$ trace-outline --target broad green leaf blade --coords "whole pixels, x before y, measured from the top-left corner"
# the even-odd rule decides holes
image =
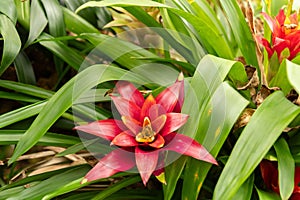
[[[248,103],[248,101],[241,96],[241,95],[225,82],[220,85],[211,98],[210,102],[208,103],[201,116],[198,123],[198,132],[195,139],[201,137],[205,136],[204,140],[201,142],[215,158],[226,140],[234,124]],[[182,199],[197,199],[197,197],[201,188],[199,185],[203,185],[205,179],[210,168],[211,168],[211,164],[200,161],[194,159],[190,159],[187,163],[187,169],[184,175],[184,182],[182,194]]]
[[[63,42],[55,40],[55,38],[50,35],[43,33],[39,38],[40,41],[39,42],[40,44],[48,49],[54,54],[58,57],[65,61],[67,63],[72,67],[77,70],[78,70],[83,62],[83,56],[78,53],[73,49],[64,44]]]
[[[17,18],[17,13],[16,6],[14,2],[14,0],[6,0],[4,1],[0,1],[0,13],[2,13],[6,15],[6,16],[10,18],[11,21],[15,24],[16,24]]]
[[[103,65],[95,65],[88,68],[80,73],[68,82],[58,91],[51,97],[47,103],[43,108],[35,120],[20,140],[10,160],[9,159],[9,164],[13,163],[18,157],[30,149],[46,132],[62,114],[72,106],[73,101],[75,101],[83,94],[88,90],[100,83],[112,80],[117,80],[121,78],[130,81],[142,83],[142,79],[136,75],[135,76],[131,73],[121,69],[109,66]]]
[[[294,63],[287,60],[286,59],[287,76],[290,83],[297,92],[299,95],[300,93],[300,78],[299,80],[300,74],[300,65]]]
[[[160,6],[166,7],[170,7],[168,6],[154,1],[148,0],[141,0],[137,1],[133,0],[116,0],[112,1],[108,0],[104,0],[99,2],[94,1],[90,1],[84,4],[77,9],[76,12],[80,12],[79,11],[89,7],[97,7],[116,6],[124,7],[131,6],[136,6],[153,7],[162,7]]]
[[[43,31],[46,26],[48,22],[43,9],[38,0],[32,0],[31,4],[30,15],[30,25],[29,34],[25,47],[29,46],[34,40],[38,38]]]
[[[14,24],[13,23],[7,16],[0,13],[0,32],[3,38],[4,42],[2,57],[0,69],[0,77],[3,73],[9,66],[14,60],[18,54],[21,48],[21,42],[17,31]]]
[[[88,171],[90,168],[85,165],[86,166],[82,166],[63,172],[65,173],[58,174],[47,179],[43,181],[36,185],[24,190],[21,192],[14,195],[7,199],[8,200],[17,200],[15,199],[22,200],[30,199],[33,200],[40,200],[45,196],[48,194],[58,190],[71,182],[83,177]]]
[[[260,200],[281,200],[280,196],[278,194],[274,193],[272,193],[260,190],[257,188],[256,189],[256,190],[258,194]]]
[[[213,123],[210,119],[209,103],[211,104],[213,95],[215,94],[217,89],[219,90],[214,98],[214,102],[222,101],[227,98],[232,102],[226,101],[225,103],[230,105],[237,100],[239,106],[226,107],[226,109],[235,108],[228,112],[228,120],[225,124],[221,121],[225,118],[217,119],[220,123],[220,132],[224,131],[219,138],[220,145],[215,145],[218,147],[214,156],[217,154],[221,145],[222,141],[226,139],[226,131],[229,131],[236,118],[234,115],[239,115],[240,109],[244,109],[240,105],[248,103],[242,98],[227,84],[221,84],[232,69],[235,73],[239,69],[233,70],[235,68],[240,68],[240,74],[246,76],[243,66],[239,63],[209,55],[206,55],[200,62],[189,84],[186,84],[187,87],[185,101],[181,112],[189,114],[189,119],[183,128],[179,132],[194,138],[199,142],[202,143],[208,131],[210,124],[208,123],[212,122],[211,134],[214,135],[218,128],[219,123]],[[186,175],[184,186],[184,195],[195,196],[190,199],[194,199],[201,187],[199,187],[199,181],[204,180],[206,174],[210,168],[211,164],[206,163],[198,161],[191,159],[187,162],[197,163],[186,166],[194,170],[190,173],[189,169],[185,169],[185,177]],[[169,190],[167,191],[169,199],[173,194],[174,188],[171,186],[176,187],[175,177],[169,180],[166,176]],[[214,112],[216,112],[216,118],[218,112],[224,113],[224,105],[223,101]],[[200,177],[197,167],[194,165],[199,165],[203,171],[203,176]],[[230,94],[237,98],[233,101],[230,100]],[[194,181],[196,172],[198,176]],[[175,176],[180,177],[180,172]],[[230,92],[227,95],[224,91]],[[209,145],[213,145],[215,144],[207,143]],[[206,119],[206,121],[202,121],[202,119]],[[220,96],[222,97],[218,100]],[[170,166],[170,171],[172,171]]]
[[[250,64],[254,66],[259,70],[258,65],[259,67],[256,55],[256,45],[249,27],[241,10],[236,0],[220,0],[222,6],[227,16],[237,43],[241,51],[243,56],[248,64]]]
[[[33,69],[33,68],[29,59],[24,51],[20,51],[14,62],[15,63],[16,71],[18,78],[19,82],[35,85],[36,83],[35,75]]]
[[[227,163],[217,183],[214,193],[213,199],[218,200],[225,196],[229,198],[232,198],[239,188],[255,169],[283,131],[292,120],[300,113],[300,109],[285,98],[282,92],[279,91],[272,94],[260,105],[243,131],[234,147]],[[279,117],[278,113],[282,113]],[[274,116],[278,116],[275,119]]]
[[[25,190],[24,186],[20,186],[12,188],[11,188],[0,192],[0,193],[2,199],[7,199],[13,196],[18,193],[23,192],[21,191]]]
[[[232,199],[233,200],[251,200],[252,193],[254,185],[254,175],[253,175],[249,177],[242,185]]]
[[[288,199],[291,195],[293,193],[294,187],[294,185],[295,163],[292,155],[291,154],[289,147],[285,139],[281,138],[274,144],[274,146],[277,156],[278,161],[278,165],[279,181],[280,195],[282,199]]]

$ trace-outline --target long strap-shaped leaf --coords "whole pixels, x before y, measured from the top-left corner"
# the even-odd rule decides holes
[[[256,55],[255,44],[255,42],[252,36],[250,29],[240,8],[236,0],[220,0],[220,1],[225,12],[227,16],[237,43],[242,53],[245,58],[246,62],[256,67],[258,67],[258,63]]]
[[[220,177],[215,189],[213,198],[214,200],[225,199],[231,199],[238,189],[254,170],[281,134],[286,127],[300,112],[300,108],[294,105],[286,99],[282,92],[278,91],[268,97],[260,107],[256,110],[249,123],[245,128],[238,140]]]
[[[21,42],[18,34],[13,23],[6,15],[0,14],[0,32],[4,40],[4,45],[3,52],[0,69],[0,75],[4,74],[3,73],[15,59],[19,52],[21,47]]]
[[[14,2],[14,0],[7,0],[5,1],[1,1],[0,4],[0,12],[4,14],[12,20],[14,24],[16,24],[17,18],[17,13],[16,6]]]
[[[203,112],[199,127],[198,133],[205,136],[204,140],[202,143],[212,155],[216,157],[227,138],[230,132],[230,131],[237,119],[248,103],[248,101],[242,97],[239,93],[226,83],[222,83],[218,88],[211,98],[211,100],[208,104]],[[207,163],[193,159],[190,159],[187,163],[186,169],[184,177],[184,184],[182,194],[182,199],[197,199],[197,197],[205,179],[212,165],[209,163]]]
[[[38,37],[42,32],[46,26],[48,22],[48,21],[43,10],[43,9],[38,0],[34,0],[31,2],[30,17],[30,24],[29,35],[26,44],[23,46],[25,47],[29,46],[34,40],[38,38]]]
[[[17,146],[13,155],[9,161],[9,164],[13,163],[18,157],[27,151],[33,146],[37,143],[37,142],[63,113],[67,110],[72,106],[73,101],[75,101],[83,94],[88,90],[93,87],[100,83],[112,80],[117,80],[121,78],[135,82],[143,83],[142,78],[127,71],[117,68],[109,66],[103,65],[94,65],[81,72],[67,83],[58,91],[51,97],[44,108],[43,108],[38,116],[20,140]]]
[[[210,17],[204,11],[199,14],[202,16],[197,16],[183,10],[183,9],[172,7],[166,4],[163,4],[148,0],[137,1],[131,0],[122,1],[118,0],[114,1],[105,0],[97,2],[94,1],[88,2],[84,4],[77,9],[77,12],[83,9],[90,7],[96,7],[115,6],[126,7],[126,10],[149,27],[161,27],[153,30],[160,35],[175,49],[184,57],[190,62],[194,64],[198,62],[198,59],[192,58],[189,49],[179,43],[178,41],[174,40],[173,36],[151,17],[147,13],[137,6],[153,7],[165,8],[177,15],[184,18],[188,23],[192,24],[193,27],[197,32],[201,38],[209,38],[209,40],[201,41],[205,43],[207,48],[213,49],[210,53],[216,52],[219,56],[227,58],[232,58],[232,52],[230,46],[226,40],[225,33],[220,30],[218,30],[218,26],[216,24],[212,23]],[[129,7],[131,6],[135,6],[137,7]]]
[[[190,85],[187,85],[188,88],[185,101],[182,112],[189,114],[189,119],[187,123],[180,131],[182,133],[194,138],[205,146],[208,150],[212,150],[213,155],[216,156],[225,140],[230,130],[240,113],[247,104],[247,101],[243,98],[231,87],[226,83],[222,83],[228,74],[240,72],[240,81],[245,81],[244,67],[239,63],[215,57],[210,55],[204,57],[199,64],[195,73],[191,80]],[[190,159],[186,167],[184,180],[183,199],[197,199],[201,185],[212,164],[209,164],[192,159]],[[165,199],[171,199],[178,180],[186,160],[177,161],[169,167],[166,171],[167,186],[165,188]]]

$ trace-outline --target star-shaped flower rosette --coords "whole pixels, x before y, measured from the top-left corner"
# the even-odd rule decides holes
[[[264,38],[258,37],[258,41],[264,46],[268,54],[269,60],[273,56],[276,51],[276,53],[280,64],[284,58],[291,60],[297,56],[300,51],[300,26],[298,20],[298,16],[297,12],[295,12],[289,16],[285,15],[284,11],[282,8],[274,19],[266,13],[262,13],[262,14],[270,29],[272,33],[271,40],[270,42]]]
[[[189,115],[181,113],[181,109],[184,99],[184,83],[183,74],[181,73],[175,83],[164,90],[155,97],[150,93],[146,98],[132,83],[125,81],[119,81],[116,85],[114,92],[110,96],[120,116],[120,119],[108,119],[92,122],[88,124],[75,127],[75,129],[109,140],[117,148],[106,155],[87,173],[82,182],[86,182],[109,177],[119,172],[127,171],[135,167],[139,173],[145,186],[153,173],[162,183],[165,183],[164,174],[165,160],[167,151],[172,151],[217,165],[216,161],[204,147],[196,141],[186,135],[175,132],[186,123]]]

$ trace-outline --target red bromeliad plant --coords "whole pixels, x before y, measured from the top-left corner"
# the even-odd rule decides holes
[[[264,38],[259,38],[260,43],[265,47],[268,53],[269,60],[276,51],[279,61],[280,62],[285,58],[291,60],[296,57],[296,56],[300,51],[300,29],[297,12],[294,13],[289,16],[285,16],[284,10],[281,9],[277,16],[274,19],[267,14],[266,13],[262,13],[266,21],[272,32],[271,43],[270,43]],[[290,50],[288,55],[283,52],[286,49]]]
[[[280,192],[280,190],[278,180],[278,173],[277,164],[276,162],[272,162],[267,160],[263,160],[260,165],[260,169],[261,171],[262,177],[267,187],[268,188],[279,194]],[[292,195],[290,198],[292,200],[299,200],[300,198],[300,167],[296,167],[295,169],[294,188]]]
[[[175,132],[187,122],[188,115],[180,113],[184,98],[184,84],[182,73],[174,84],[167,88],[154,98],[151,94],[145,99],[142,93],[131,83],[124,81],[119,81],[116,86],[116,91],[118,95],[112,94],[111,98],[118,112],[121,116],[121,120],[113,119],[101,120],[84,125],[75,127],[75,129],[86,132],[111,141],[111,145],[119,147],[108,154],[103,158],[99,162],[85,177],[84,182],[108,177],[118,172],[128,170],[136,166],[145,186],[153,173],[160,181],[164,183],[165,152],[169,150],[215,164],[218,164],[205,148],[194,140],[182,134]]]

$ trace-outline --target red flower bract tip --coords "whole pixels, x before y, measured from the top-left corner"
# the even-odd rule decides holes
[[[278,58],[280,63],[284,58],[291,60],[297,56],[300,51],[300,44],[299,46],[300,38],[300,26],[298,20],[298,16],[297,11],[289,16],[285,16],[284,10],[280,10],[277,16],[274,18],[265,13],[262,14],[266,21],[272,32],[271,41],[269,42],[264,38],[258,39],[258,42],[264,46],[267,50],[269,59],[270,59],[276,51]],[[287,48],[288,52],[285,52]]]
[[[184,98],[184,83],[183,74],[181,73],[175,83],[168,87],[154,98],[150,93],[145,100],[142,93],[131,83],[124,81],[117,82],[115,91],[120,95],[111,95],[111,98],[118,112],[121,116],[121,120],[112,119],[102,120],[85,125],[75,127],[75,129],[83,131],[111,141],[111,145],[119,147],[114,150],[101,159],[95,167],[86,175],[84,180],[89,181],[108,177],[120,171],[126,171],[136,166],[144,184],[146,184],[153,173],[160,181],[165,182],[163,174],[165,163],[165,151],[172,151],[214,164],[218,164],[215,160],[204,147],[194,140],[182,134],[178,134],[176,131],[185,124],[188,119],[188,115],[180,113]]]

